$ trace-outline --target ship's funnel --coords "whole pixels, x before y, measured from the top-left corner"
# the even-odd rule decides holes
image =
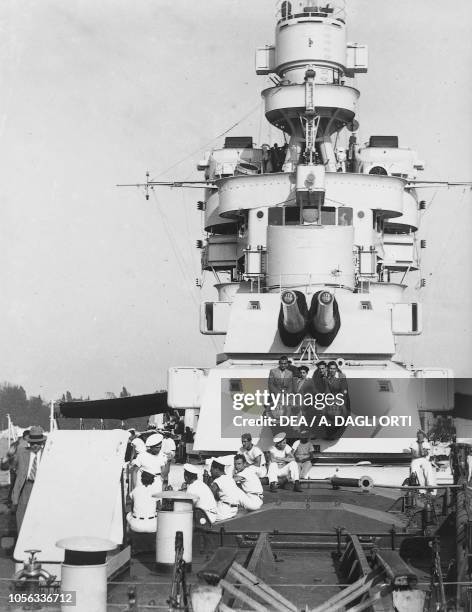
[[[328,346],[332,343],[338,332],[340,327],[340,317],[337,302],[333,295],[328,291],[319,291],[313,296],[308,317],[308,330],[321,346]]]
[[[278,323],[278,329],[282,341],[286,346],[293,347],[298,345],[303,339],[305,335],[305,330],[308,310],[304,294],[298,291],[285,290],[281,296],[281,304]]]

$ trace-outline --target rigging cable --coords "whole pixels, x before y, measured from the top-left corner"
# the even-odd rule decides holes
[[[163,226],[169,242],[180,270],[182,277],[187,281],[190,295],[192,300],[197,308],[200,309],[200,304],[194,293],[193,286],[194,279],[189,279],[187,272],[188,272],[185,265],[185,261],[182,256],[177,247],[177,241],[172,234],[171,225],[162,207],[153,190],[152,194],[155,202],[160,212],[163,223]],[[213,336],[210,336],[212,342],[216,351],[219,349]]]
[[[256,111],[260,105],[259,101],[255,107],[254,107],[247,113],[230,127],[206,143],[202,145],[197,149],[193,151],[183,158],[172,165],[151,180],[154,181],[185,161],[194,156],[202,150],[212,144],[212,143],[225,135],[237,126]]]
[[[264,114],[264,105],[262,100],[261,98],[260,107],[259,125],[258,136],[258,146],[261,146],[262,142],[261,137],[262,139],[262,129]]]

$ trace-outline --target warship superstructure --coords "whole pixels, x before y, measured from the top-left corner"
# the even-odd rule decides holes
[[[226,395],[251,388],[250,379],[265,380],[282,354],[312,369],[317,360],[336,360],[349,380],[362,379],[362,393],[371,399],[361,409],[368,415],[410,415],[409,428],[371,425],[360,432],[320,441],[320,453],[355,454],[368,459],[386,452],[402,453],[406,438],[413,437],[420,424],[420,411],[448,410],[452,404],[452,392],[448,384],[427,386],[421,380],[451,377],[449,370],[406,367],[397,354],[397,342],[402,336],[422,334],[422,304],[405,298],[405,288],[423,284],[418,272],[421,247],[426,245],[416,237],[423,203],[414,188],[423,164],[415,151],[401,146],[395,135],[372,135],[361,145],[356,114],[360,94],[354,78],[368,71],[368,48],[363,44],[348,42],[345,3],[309,0],[278,3],[274,44],[256,49],[256,73],[270,77],[271,86],[262,90],[266,120],[279,130],[285,144],[255,144],[251,136],[227,136],[223,147],[206,152],[197,167],[204,173],[205,197],[198,204],[204,218],[205,240],[200,242],[202,271],[216,277],[217,300],[202,303],[200,321],[202,334],[224,335],[224,348],[214,368],[170,368],[168,381],[169,407],[186,410],[186,421],[196,428],[195,451],[235,451],[238,432],[225,425],[232,404],[224,401]],[[272,436],[270,428],[262,427],[258,433],[262,440]],[[363,399],[351,397],[352,413]],[[416,382],[410,385],[398,382],[401,378]],[[264,413],[248,408],[249,414]]]
[[[421,303],[406,298],[406,288],[420,284],[418,226],[423,202],[417,197],[417,172],[424,167],[414,151],[400,147],[396,135],[372,135],[364,145],[358,142],[356,75],[367,72],[367,46],[347,42],[345,5],[340,1],[282,1],[277,8],[275,44],[256,49],[256,71],[273,83],[262,91],[266,119],[279,130],[284,143],[256,144],[251,136],[228,136],[222,148],[209,151],[198,164],[206,196],[198,204],[204,218],[205,240],[199,243],[203,273],[216,276],[217,300],[202,302],[200,314],[201,333],[224,336],[224,352],[217,356],[215,367],[174,367],[169,369],[168,392],[128,399],[132,408],[115,399],[106,418],[150,415],[148,406],[185,410],[186,424],[196,429],[195,452],[234,453],[240,446],[240,433],[250,430],[265,451],[282,423],[271,424],[272,405],[247,400],[266,390],[270,373],[284,355],[292,360],[291,368],[307,365],[311,377],[318,361],[334,361],[347,379],[350,415],[360,423],[317,434],[312,469],[303,482],[303,490],[264,489],[264,503],[257,512],[241,512],[214,525],[192,509],[192,497],[181,491],[183,470],[174,465],[168,480],[176,489],[157,493],[157,534],[126,528],[127,493],[131,493],[130,432],[118,430],[74,431],[52,429],[13,554],[16,569],[8,595],[6,579],[1,597],[12,612],[41,593],[55,598],[62,591],[75,593],[79,611],[127,609],[220,610],[232,609],[328,612],[340,610],[423,610],[472,609],[470,593],[470,445],[451,444],[452,472],[446,457],[443,473],[432,486],[403,479],[409,474],[408,442],[432,412],[448,412],[453,402],[450,370],[405,366],[396,351],[399,338],[422,333]],[[108,408],[78,401],[75,408],[81,419]],[[57,464],[69,477],[60,481],[61,504],[49,504],[57,493]],[[58,598],[48,601],[48,609],[59,610]],[[130,576],[117,577],[130,566]]]

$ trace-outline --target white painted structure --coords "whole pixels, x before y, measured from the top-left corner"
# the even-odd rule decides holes
[[[59,577],[65,552],[55,544],[60,540],[72,537],[104,538],[113,542],[120,547],[123,543],[123,497],[121,478],[129,432],[121,430],[81,430],[77,431],[58,430],[51,432],[48,436],[14,552],[14,559],[19,569],[28,557],[26,550],[37,549],[41,551],[37,556],[43,568]]]
[[[256,49],[256,74],[270,75],[274,85],[261,91],[267,120],[283,132],[286,147],[255,146],[249,137],[226,138],[225,147],[207,153],[198,166],[210,183],[202,206],[206,239],[202,252],[202,270],[218,274],[218,300],[201,305],[201,333],[225,335],[224,351],[215,368],[170,368],[168,382],[170,407],[189,409],[187,423],[198,424],[194,450],[235,451],[239,440],[222,435],[222,380],[242,377],[266,379],[281,355],[289,355],[297,366],[303,361],[312,368],[317,358],[346,360],[343,370],[348,378],[371,378],[373,390],[380,380],[419,379],[422,368],[403,366],[396,357],[396,338],[421,333],[422,318],[421,305],[404,297],[406,287],[419,285],[419,247],[416,238],[421,208],[412,181],[423,167],[415,152],[399,146],[396,136],[372,136],[365,146],[358,145],[356,113],[360,94],[353,77],[367,72],[368,58],[366,45],[348,42],[344,0],[280,2],[276,18],[275,44]],[[298,303],[291,306],[291,322],[285,320],[289,309],[281,310],[281,295],[285,290],[298,291],[308,310],[318,291],[330,292],[339,310],[339,329],[324,335],[307,319]],[[358,452],[360,447],[367,453],[402,452],[405,445],[382,426],[374,431],[364,430],[365,441],[346,437],[324,444],[322,449],[342,453]],[[449,409],[452,403],[448,386],[432,399],[416,389],[412,396],[398,396],[386,406],[383,395],[373,400],[379,412],[410,414],[416,428],[419,424],[418,413],[428,401]],[[261,428],[261,437],[270,439],[271,432]],[[451,376],[445,370],[432,376]],[[302,328],[297,336],[293,327]]]

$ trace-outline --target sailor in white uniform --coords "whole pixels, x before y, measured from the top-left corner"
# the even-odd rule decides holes
[[[217,460],[220,464],[224,466],[225,473],[232,477],[234,468],[234,454],[229,455],[219,456],[217,459],[214,457],[207,458],[205,461],[205,470],[209,475],[211,472],[211,466],[213,461]]]
[[[128,465],[128,478],[129,488],[130,494],[140,481],[140,476],[139,469],[136,465],[132,459]],[[140,453],[146,452],[146,446],[144,441],[140,437],[135,437],[130,443],[134,450],[134,455],[135,459]]]
[[[215,522],[217,518],[217,504],[211,489],[199,477],[200,471],[196,466],[189,464],[184,464],[184,482],[182,489],[187,491],[190,494],[195,495],[197,499],[194,506],[204,511],[211,523]]]
[[[312,466],[312,461],[315,449],[313,444],[310,439],[310,434],[309,430],[302,430],[300,433],[300,439],[293,442],[292,450],[296,461],[299,466],[300,476],[302,479],[307,478],[309,472]]]
[[[421,430],[418,430],[416,440],[410,445],[410,449],[412,460],[410,467],[410,473],[415,473],[420,485],[433,486],[437,484],[435,471],[429,458],[431,450],[431,446],[426,437],[426,433]],[[429,493],[435,495],[437,491],[433,490]]]
[[[161,450],[163,438],[161,434],[155,433],[148,437],[146,441],[146,452],[140,452],[131,464],[138,467],[141,472],[144,471],[148,472],[156,477],[155,483],[155,487],[161,487],[155,490],[158,492],[162,490],[162,483],[161,472],[163,468],[167,463],[167,457]]]
[[[127,514],[127,521],[129,526],[132,531],[142,533],[155,533],[157,529],[156,499],[153,496],[154,493],[159,492],[162,488],[160,484],[160,478],[157,478],[152,474],[146,471],[141,471],[139,481],[133,490],[130,495],[132,502],[132,511]]]
[[[223,521],[235,517],[238,511],[238,507],[240,502],[240,490],[232,477],[225,473],[225,466],[214,459],[211,465],[211,473],[212,481],[211,488],[217,502],[217,512],[216,521]]]
[[[171,436],[170,432],[165,432],[163,435],[163,439],[161,448],[161,452],[166,456],[166,463],[163,467],[161,472],[161,476],[164,484],[167,484],[170,470],[171,463],[175,456],[176,452],[176,446],[175,442]]]
[[[245,456],[241,454],[237,454],[234,459],[234,473],[233,477],[235,481],[240,489],[240,505],[245,509],[249,511],[259,510],[262,506],[263,502],[263,489],[259,478],[252,467],[246,463]]]
[[[253,469],[259,478],[263,478],[267,476],[266,460],[263,452],[259,447],[254,445],[252,441],[252,437],[250,433],[243,433],[241,437],[242,446],[240,449],[239,453],[244,455],[246,462],[251,469]]]
[[[274,446],[269,449],[271,460],[268,469],[268,477],[271,491],[276,491],[278,483],[278,478],[285,477],[294,483],[293,491],[302,492],[299,481],[299,467],[292,452],[292,448],[286,443],[286,434],[282,432],[273,437]]]

